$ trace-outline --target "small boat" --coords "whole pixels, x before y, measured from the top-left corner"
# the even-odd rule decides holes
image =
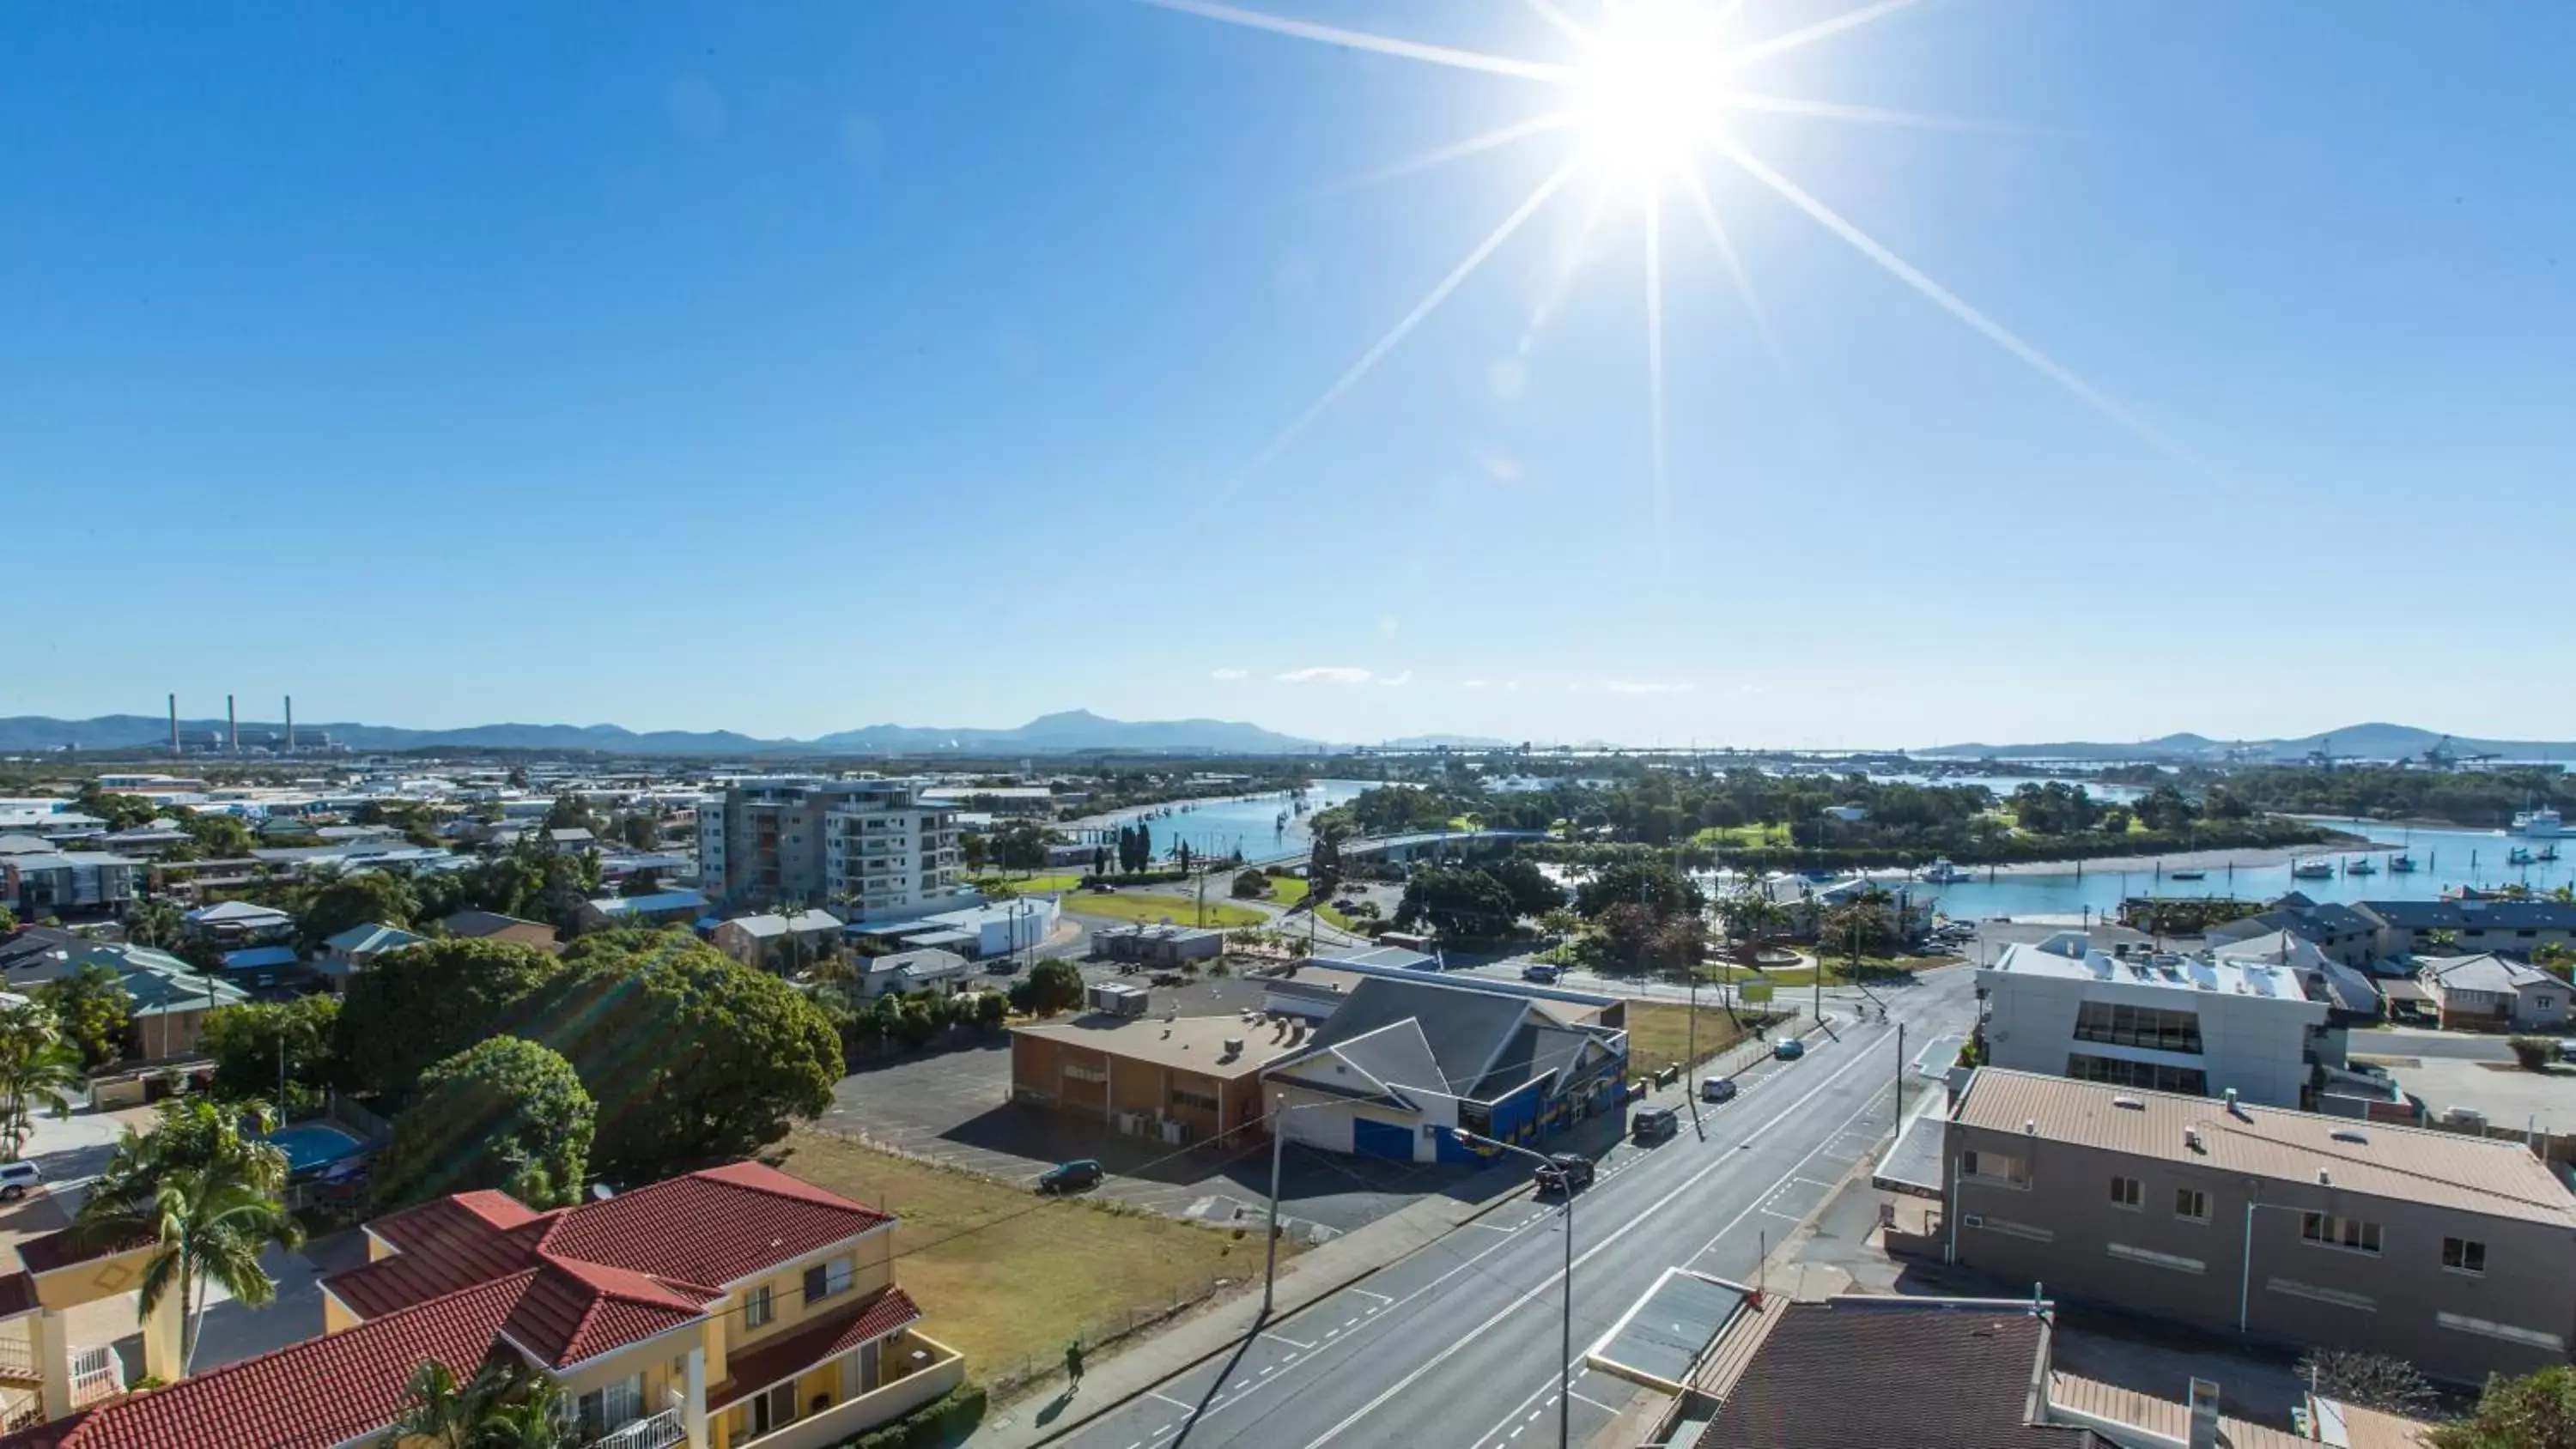
[[[2507,865],[2529,865],[2535,860],[2532,851],[2526,847],[2516,846],[2508,852]]]
[[[2169,878],[2178,881],[2196,881],[2205,879],[2207,874],[2206,870],[2177,870],[2169,873]]]
[[[2346,863],[2345,870],[2348,875],[2372,875],[2377,873],[2377,866],[2366,856]]]
[[[2291,873],[2295,879],[2330,879],[2334,874],[2334,864],[2329,861],[2312,859],[2294,862]]]
[[[1973,873],[1956,865],[1945,857],[1938,859],[1921,872],[1921,879],[1931,883],[1948,883],[1973,880]]]
[[[2391,857],[2387,867],[2391,873],[2412,873],[2418,868],[2410,855],[2402,853]]]
[[[2533,859],[2539,862],[2553,862],[2560,859],[2560,852],[2554,844],[2545,846],[2535,853]]]

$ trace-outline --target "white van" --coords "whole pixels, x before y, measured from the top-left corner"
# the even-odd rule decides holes
[[[42,1174],[34,1162],[22,1161],[0,1163],[0,1201],[16,1201],[42,1184]]]

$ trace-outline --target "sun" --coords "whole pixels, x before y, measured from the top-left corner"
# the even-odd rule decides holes
[[[1379,183],[1543,137],[1572,138],[1562,162],[1223,487],[1204,494],[1202,516],[1276,460],[1532,221],[1588,172],[1604,183],[1627,182],[1639,194],[1645,291],[1645,415],[1651,435],[1652,490],[1659,523],[1667,500],[1664,285],[1668,216],[1693,221],[1742,304],[1745,329],[1786,375],[1788,359],[1705,173],[1714,168],[1751,181],[1908,288],[2094,411],[2207,478],[2213,470],[2083,378],[1948,289],[1768,162],[1739,133],[1747,117],[1783,117],[1954,131],[2013,131],[2009,126],[1763,90],[1760,72],[1772,59],[1846,36],[1914,8],[1918,0],[1869,0],[1795,28],[1743,40],[1731,33],[1751,0],[1599,0],[1570,15],[1561,0],[1520,0],[1564,42],[1559,58],[1535,59],[1350,29],[1215,0],[1138,0],[1158,8],[1286,37],[1537,85],[1543,98],[1524,119],[1432,149],[1364,178]],[[1588,253],[1610,186],[1601,185],[1521,337],[1517,351],[1528,354]]]
[[[1651,181],[1675,180],[1691,165],[1729,108],[1728,56],[1716,36],[1712,16],[1698,8],[1673,4],[1643,4],[1614,12],[1603,27],[1590,33],[1573,80],[1575,123],[1594,157],[1612,168]]]

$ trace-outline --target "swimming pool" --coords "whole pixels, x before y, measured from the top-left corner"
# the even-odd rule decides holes
[[[325,1123],[314,1122],[282,1128],[267,1135],[266,1140],[280,1148],[286,1155],[292,1172],[300,1173],[319,1168],[350,1154],[363,1146],[360,1140],[339,1128]]]

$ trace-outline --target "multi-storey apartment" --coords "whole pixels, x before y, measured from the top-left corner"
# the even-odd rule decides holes
[[[2342,1065],[2341,1035],[2328,1031],[2329,1006],[2306,995],[2298,972],[2244,959],[2108,953],[2093,949],[2085,932],[2063,932],[2038,945],[2015,943],[1978,975],[1985,1060],[1995,1066],[2208,1097],[2232,1089],[2243,1100],[2296,1108],[2316,1065]]]
[[[63,1335],[69,1309],[131,1288],[149,1248],[88,1256],[62,1249],[61,1235],[22,1245],[23,1271],[0,1286],[0,1367],[31,1363],[46,1423],[0,1440],[0,1449],[316,1449],[375,1442],[404,1411],[407,1379],[420,1363],[437,1361],[465,1380],[488,1362],[510,1362],[557,1383],[573,1443],[600,1449],[822,1449],[939,1397],[963,1379],[959,1355],[915,1330],[921,1311],[893,1281],[892,1218],[754,1162],[693,1173],[602,1201],[541,1213],[492,1190],[452,1195],[367,1224],[371,1261],[323,1280],[324,1335],[192,1378],[179,1377],[174,1294],[145,1326],[146,1369],[172,1382],[146,1395],[118,1398],[111,1351],[74,1348]]]
[[[730,903],[837,906],[860,921],[898,918],[965,904],[955,809],[922,800],[918,780],[788,777],[734,781],[719,802],[698,811],[700,879],[705,889]]]
[[[1941,1184],[1946,1211],[1927,1250],[2018,1284],[2042,1283],[2053,1297],[2101,1303],[2278,1343],[2347,1347],[2400,1356],[2435,1376],[2471,1383],[2565,1362],[2576,1327],[2576,1195],[2522,1143],[1986,1068],[1977,1071],[1946,1122]]]

